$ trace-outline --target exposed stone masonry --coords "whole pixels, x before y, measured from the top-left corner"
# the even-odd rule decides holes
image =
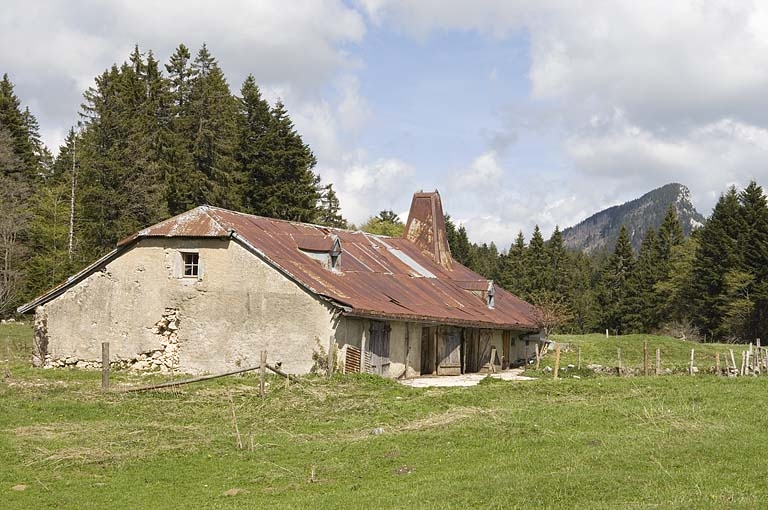
[[[163,373],[169,372],[179,367],[179,345],[178,341],[179,315],[178,308],[165,308],[162,318],[152,326],[152,333],[158,337],[159,348],[139,353],[134,358],[113,360],[110,364],[115,369],[127,369],[142,371],[158,370]],[[55,359],[51,355],[45,353],[43,368],[74,367],[88,369],[101,369],[101,360],[86,360],[71,356]]]

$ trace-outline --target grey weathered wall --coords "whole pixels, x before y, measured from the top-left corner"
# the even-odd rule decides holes
[[[386,321],[390,327],[390,350],[389,354],[390,364],[388,377],[394,378],[418,376],[419,357],[420,353],[421,325],[416,323],[408,323],[400,321]],[[369,349],[368,340],[368,331],[370,327],[370,321],[366,319],[353,317],[344,317],[339,322],[335,336],[337,347],[343,355],[345,345],[353,346],[361,349],[363,355]]]
[[[163,343],[168,343],[169,311],[177,311],[174,323],[179,364],[174,369],[191,373],[212,372],[258,364],[260,350],[267,349],[270,361],[282,361],[284,369],[292,373],[307,373],[312,366],[312,354],[317,348],[317,341],[327,349],[329,337],[333,332],[331,309],[235,242],[230,240],[165,238],[140,240],[135,246],[107,265],[104,271],[93,274],[37,310],[38,318],[46,318],[49,360],[63,359],[100,360],[100,342],[109,340],[112,359],[134,360],[142,353],[165,352]],[[202,276],[198,278],[179,278],[179,251],[199,251]]]

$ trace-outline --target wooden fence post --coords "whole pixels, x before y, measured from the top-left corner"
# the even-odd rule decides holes
[[[540,353],[539,342],[535,343],[535,348],[536,364],[535,369],[538,371],[540,367],[540,361],[541,357]]]
[[[621,352],[621,347],[617,348],[617,375],[621,376],[622,365]]]
[[[661,375],[661,353],[660,348],[656,348],[656,375]]]
[[[715,357],[715,364],[716,362],[715,369],[716,375],[720,375],[720,355],[719,351],[717,351]]]
[[[646,339],[643,344],[643,375],[647,377],[648,375],[649,356],[648,351],[648,343]]]
[[[266,349],[261,351],[260,365],[259,370],[260,368],[260,381],[259,392],[261,399],[265,398],[265,380],[267,360],[267,353]]]
[[[690,375],[694,375],[694,350],[693,348],[691,349],[690,362],[689,371]]]
[[[735,362],[735,358],[734,354],[733,349],[729,349],[730,356],[731,360],[732,369],[735,370],[737,370],[737,366]]]
[[[555,360],[554,375],[554,379],[558,379],[559,368],[560,360],[560,345],[558,342],[556,345],[556,355]]]
[[[109,391],[109,379],[110,361],[109,346],[109,342],[102,342],[101,347],[102,345],[102,391]]]
[[[581,369],[582,361],[582,356],[581,347],[578,347],[578,364],[577,366],[579,370]]]

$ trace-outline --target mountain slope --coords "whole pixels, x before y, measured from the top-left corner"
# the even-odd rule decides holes
[[[589,253],[604,250],[611,250],[615,244],[621,226],[626,225],[634,251],[638,251],[642,240],[649,228],[659,229],[670,205],[674,204],[685,235],[689,235],[693,229],[703,224],[705,219],[694,207],[690,200],[690,192],[686,186],[675,183],[671,183],[649,192],[637,199],[601,211],[572,227],[565,229],[562,233],[565,244],[568,248],[576,249]]]

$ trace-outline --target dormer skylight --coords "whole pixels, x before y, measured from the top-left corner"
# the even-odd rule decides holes
[[[332,235],[327,237],[311,236],[296,236],[298,248],[302,253],[319,262],[325,268],[334,272],[341,272],[341,260],[343,251],[340,240],[337,235]]]

